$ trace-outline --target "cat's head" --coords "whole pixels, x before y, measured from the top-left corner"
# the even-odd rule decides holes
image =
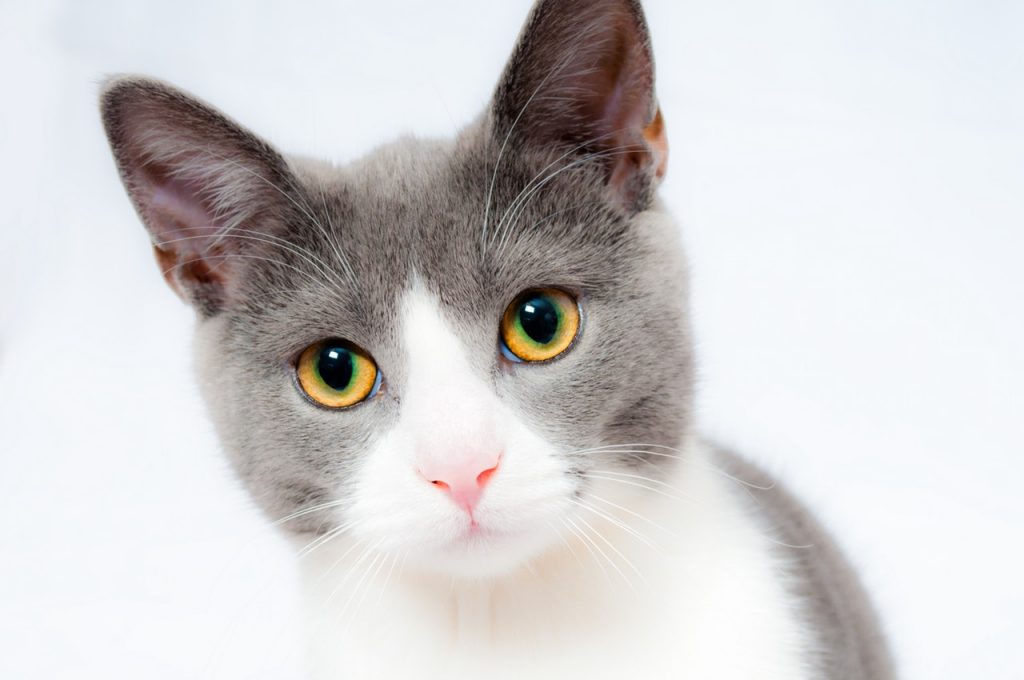
[[[666,164],[667,138],[654,92],[652,55],[640,6],[633,0],[542,0],[529,18],[488,110],[453,141],[401,139],[343,168],[287,157],[200,101],[157,81],[128,77],[109,81],[102,94],[103,121],[126,188],[152,237],[160,269],[173,288],[198,311],[197,355],[202,388],[226,451],[256,502],[290,531],[340,533],[429,569],[472,575],[506,572],[581,529],[613,491],[651,493],[625,475],[640,465],[648,476],[674,464],[668,447],[678,447],[688,430],[692,381],[682,259],[674,227],[653,198]]]

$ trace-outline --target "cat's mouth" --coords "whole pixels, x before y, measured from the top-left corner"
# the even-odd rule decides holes
[[[499,530],[486,521],[482,521],[471,514],[465,526],[460,532],[450,543],[450,547],[461,547],[483,545],[504,538],[509,538],[513,536],[510,532]]]

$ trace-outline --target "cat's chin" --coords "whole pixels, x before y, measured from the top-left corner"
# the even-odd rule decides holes
[[[484,526],[471,528],[444,544],[411,557],[410,563],[423,571],[466,579],[483,579],[500,577],[516,572],[554,545],[553,538],[528,531],[518,532],[495,531]]]

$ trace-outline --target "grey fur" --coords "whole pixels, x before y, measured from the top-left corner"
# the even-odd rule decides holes
[[[449,320],[470,348],[470,362],[504,400],[516,403],[534,427],[567,450],[638,441],[678,448],[691,428],[693,376],[685,265],[676,229],[654,197],[655,170],[636,130],[609,126],[596,111],[590,68],[605,68],[606,45],[613,45],[613,61],[630,79],[629,100],[647,123],[657,111],[647,30],[638,3],[627,0],[544,0],[534,11],[489,109],[452,142],[401,139],[344,168],[281,155],[250,133],[192,97],[162,83],[134,77],[113,79],[102,92],[103,121],[126,188],[171,270],[171,281],[199,313],[199,368],[204,394],[234,467],[260,506],[273,520],[342,494],[360,452],[397,418],[407,375],[396,306],[415,279],[437,295]],[[798,565],[810,619],[822,623],[822,642],[835,654],[827,678],[887,677],[884,648],[857,582],[803,510],[778,493],[770,520],[782,531],[809,526],[817,543],[830,548]],[[574,350],[546,365],[511,371],[497,360],[497,319],[520,290],[554,284],[580,293],[586,320]],[[294,386],[294,362],[303,348],[326,337],[344,337],[371,352],[384,374],[383,388],[376,398],[340,413],[313,407]],[[198,200],[210,215],[210,224],[184,226],[153,208],[153,185],[169,181]],[[313,514],[286,525],[293,532],[327,531],[322,515]],[[615,169],[625,167],[629,181],[617,192],[608,184]],[[574,456],[568,467],[581,473],[594,463],[584,456]],[[545,182],[520,205],[516,200],[540,178]],[[664,457],[650,456],[644,464],[654,467],[672,464]],[[572,65],[551,78],[552,62]]]
[[[894,664],[871,602],[857,576],[832,537],[808,511],[784,486],[757,467],[731,451],[717,449],[717,461],[724,470],[747,483],[741,495],[751,514],[777,542],[775,549],[791,567],[793,577],[790,587],[799,602],[817,653],[816,663],[821,670],[821,677],[831,680],[888,680],[895,677]]]

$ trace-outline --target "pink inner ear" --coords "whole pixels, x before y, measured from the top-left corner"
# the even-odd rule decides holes
[[[198,188],[188,181],[161,177],[151,179],[151,197],[148,205],[151,215],[154,234],[159,240],[157,244],[161,249],[181,252],[206,253],[210,241],[218,233],[219,227],[213,214],[204,204],[199,195]]]
[[[143,201],[154,240],[155,253],[165,279],[183,298],[206,305],[220,306],[229,299],[230,265],[225,244],[215,244],[216,236],[222,232],[222,224],[202,200],[198,183],[168,177],[166,173],[156,172],[151,168],[146,173],[146,188],[149,192],[149,200]]]

